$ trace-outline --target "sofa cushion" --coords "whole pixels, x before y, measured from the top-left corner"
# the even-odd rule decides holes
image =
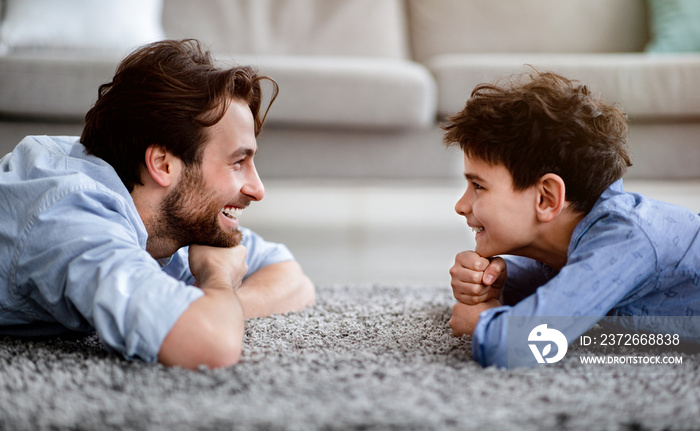
[[[163,21],[167,36],[175,38],[194,37],[211,46],[212,51],[226,54],[363,56],[391,58],[406,58],[408,54],[404,2],[399,0],[170,0],[165,0]]]
[[[236,57],[237,64],[254,64],[261,72],[274,78],[281,86],[279,96],[270,112],[269,122],[297,125],[330,126],[355,126],[393,128],[431,124],[436,116],[436,93],[434,81],[429,71],[424,66],[405,60],[391,60],[366,58],[263,56],[259,57]],[[26,50],[0,57],[0,115],[81,120],[96,99],[99,85],[110,81],[121,58],[119,52],[76,50]],[[220,60],[225,63],[234,63],[230,58]]]
[[[4,15],[0,24],[0,47],[4,51],[27,48],[102,48],[128,50],[145,43],[165,38],[161,23],[162,11],[162,0],[122,0],[118,1],[88,0],[4,0]]]
[[[400,128],[433,124],[436,117],[436,93],[434,79],[426,67],[412,61],[347,57],[264,56],[255,57],[235,57],[238,64],[255,64],[261,73],[273,77],[280,86],[279,96],[269,112],[269,122],[301,126],[306,125],[375,128]]]
[[[97,50],[42,50],[17,51],[0,57],[0,115],[81,120],[97,98],[99,85],[110,81],[122,56],[121,51]]]
[[[581,81],[597,91],[608,101],[619,103],[630,116],[639,119],[669,119],[696,118],[700,116],[700,94],[696,89],[700,88],[700,55],[685,54],[655,56],[639,53],[621,54],[461,54],[437,56],[428,64],[438,81],[438,110],[441,115],[453,113],[462,109],[473,88],[479,83],[488,82],[529,70],[523,65],[528,64],[541,71],[550,70]]]
[[[412,0],[407,0],[412,48],[414,59],[423,62],[436,55],[458,53],[543,52],[626,52],[643,50],[648,38],[645,1],[640,0]]]
[[[652,32],[652,39],[646,48],[648,52],[700,52],[700,1],[694,0],[649,0],[650,19]]]

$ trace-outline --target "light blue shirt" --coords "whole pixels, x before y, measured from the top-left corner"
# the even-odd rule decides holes
[[[483,311],[472,337],[472,352],[474,359],[484,366],[493,365],[508,366],[508,316],[597,316],[597,319],[581,319],[567,328],[558,328],[570,343],[584,333],[603,316],[700,316],[700,217],[688,209],[652,200],[638,194],[624,192],[621,179],[611,185],[600,197],[590,212],[576,227],[569,246],[567,264],[559,271],[531,259],[507,256],[508,280],[503,292],[504,306]],[[694,328],[685,337],[700,341],[700,328]]]
[[[53,335],[68,331],[90,332],[96,330],[105,346],[129,358],[155,362],[161,343],[176,321],[192,302],[203,295],[201,290],[191,285],[194,281],[188,266],[188,248],[183,248],[167,261],[159,263],[146,252],[147,232],[130,195],[113,168],[101,159],[87,155],[76,137],[30,136],[21,141],[15,150],[0,160],[0,335]],[[246,261],[250,274],[267,265],[293,259],[292,255],[284,245],[267,242],[251,231],[242,228],[243,242],[248,250]]]

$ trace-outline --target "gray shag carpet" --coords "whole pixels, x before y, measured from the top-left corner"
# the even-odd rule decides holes
[[[249,320],[242,362],[228,369],[190,371],[158,365],[130,362],[104,352],[96,335],[80,339],[21,340],[0,337],[0,429],[37,430],[131,429],[136,430],[354,430],[392,429],[425,430],[512,429],[524,430],[561,429],[655,430],[700,429],[700,369],[693,359],[690,371],[676,374],[641,372],[634,366],[604,373],[581,373],[574,354],[538,373],[522,370],[484,369],[470,359],[470,337],[452,338],[448,324],[453,300],[448,286],[329,285],[318,287],[318,304],[301,312]]]

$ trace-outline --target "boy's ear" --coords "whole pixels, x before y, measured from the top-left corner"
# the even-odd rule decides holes
[[[561,212],[565,206],[566,189],[565,184],[562,178],[556,174],[548,173],[541,177],[537,184],[537,196],[538,200],[536,210],[539,222],[549,222],[555,219]]]
[[[179,166],[177,158],[167,151],[164,147],[153,145],[147,148],[145,154],[145,161],[146,169],[151,178],[160,186],[167,187],[176,182],[176,178]]]

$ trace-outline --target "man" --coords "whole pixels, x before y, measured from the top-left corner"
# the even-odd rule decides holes
[[[261,112],[261,77],[248,67],[218,69],[196,40],[156,42],[138,49],[121,62],[112,81],[100,87],[98,101],[88,113],[81,139],[66,137],[26,137],[0,164],[0,334],[27,336],[96,331],[106,347],[128,358],[190,368],[227,366],[237,362],[241,352],[245,318],[302,309],[314,301],[314,287],[284,245],[266,242],[253,232],[239,227],[237,217],[251,202],[263,199],[264,189],[255,168],[256,138],[265,120]]]

